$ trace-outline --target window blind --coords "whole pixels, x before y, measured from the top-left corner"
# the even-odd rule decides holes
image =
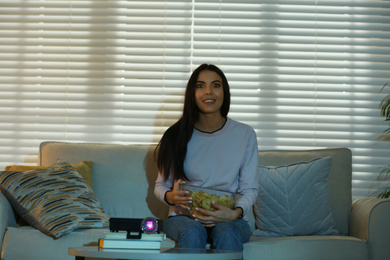
[[[163,132],[180,117],[185,87],[192,70],[202,63],[214,63],[225,72],[231,86],[232,102],[229,116],[252,126],[258,135],[259,149],[311,149],[327,147],[349,147],[353,154],[353,198],[368,196],[382,165],[389,164],[389,142],[379,140],[387,124],[380,116],[378,106],[385,93],[378,92],[389,79],[390,59],[390,2],[377,0],[369,1],[279,1],[188,0],[182,1],[29,1],[14,0],[0,2],[0,121],[0,168],[13,164],[36,164],[39,143],[45,140],[134,144],[153,144],[158,142]]]

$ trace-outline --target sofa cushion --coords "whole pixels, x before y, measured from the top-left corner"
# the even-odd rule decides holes
[[[259,184],[259,195],[254,207],[256,216],[256,229],[253,234],[261,236],[328,235],[333,235],[338,233],[334,226],[334,222],[331,210],[329,206],[329,200],[327,182],[328,175],[331,167],[332,157],[314,159],[309,162],[296,163],[291,165],[274,167],[259,166],[260,171]]]
[[[91,161],[82,161],[80,162],[75,164],[71,164],[76,170],[85,180],[90,187],[93,188],[92,176],[93,168],[93,162]],[[7,171],[27,171],[31,170],[40,169],[44,170],[48,168],[45,166],[39,166],[19,165],[9,165],[11,166],[6,166],[5,169]]]
[[[69,233],[74,230],[84,228],[101,228],[108,225],[109,217],[105,214],[103,209],[90,187],[86,183],[85,181],[70,164],[59,159],[56,163],[45,169],[37,169],[24,172],[22,171],[6,171],[0,172],[0,188],[10,202],[13,207],[25,221],[42,232],[56,239],[61,237]]]
[[[21,227],[9,227],[6,232],[4,238],[1,250],[2,259],[36,259],[47,260],[51,259],[58,260],[73,260],[76,258],[68,254],[68,247],[77,247],[95,245],[97,246],[97,242],[99,238],[103,238],[108,229],[82,229],[74,231],[65,236],[64,236],[59,239],[55,240],[30,226],[25,226]]]
[[[360,260],[368,260],[368,247],[366,241],[354,237],[342,236],[303,236],[281,237],[264,237],[252,236],[249,242],[244,243],[244,252],[243,250],[244,259],[250,259],[273,260],[277,259],[290,260],[315,259],[316,260],[343,260],[347,259]]]

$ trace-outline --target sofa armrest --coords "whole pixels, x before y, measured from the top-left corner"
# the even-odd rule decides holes
[[[0,194],[0,249],[1,247],[4,235],[5,232],[7,227],[11,226],[15,227],[16,225],[16,221],[13,209],[7,199],[1,191]]]
[[[390,212],[390,199],[366,198],[355,200],[352,205],[350,228],[350,235],[367,241],[369,252],[369,259],[390,259],[390,252],[389,248],[390,242],[390,224],[389,220]]]

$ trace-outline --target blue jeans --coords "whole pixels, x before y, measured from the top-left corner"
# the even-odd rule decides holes
[[[163,229],[167,236],[169,238],[177,242],[179,248],[205,248],[208,242],[212,245],[212,248],[218,249],[238,251],[243,251],[243,243],[249,241],[251,231],[248,223],[242,219],[238,219],[234,221],[221,222],[211,228],[207,228],[200,223],[187,216],[172,216],[165,221]]]

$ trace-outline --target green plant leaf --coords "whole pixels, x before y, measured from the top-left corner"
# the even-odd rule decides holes
[[[379,105],[380,111],[382,116],[385,117],[385,121],[390,121],[390,94],[383,98]],[[390,165],[389,165],[382,167],[380,172],[377,178],[378,182],[372,186],[374,186],[378,185],[382,182],[390,180]],[[386,186],[378,189],[370,195],[376,196],[378,198],[389,198],[390,196],[390,186]],[[389,82],[388,82],[381,88],[380,92],[382,92],[383,91],[385,87],[390,87]],[[390,127],[386,129],[385,128],[384,132],[386,135],[390,134]]]
[[[372,196],[378,198],[389,198],[390,196],[390,186],[387,186],[379,188],[377,190],[370,194],[370,196]]]
[[[382,99],[382,100],[379,105],[379,107],[381,110],[381,116],[382,114],[383,118],[384,116],[386,121],[390,119],[390,94],[386,96]],[[390,83],[386,83],[381,89],[380,92],[382,92],[383,91],[385,87],[389,87],[390,85],[387,85]]]
[[[390,180],[390,165],[386,165],[388,166],[383,166],[381,169],[380,173],[377,178],[378,181],[386,181]]]

